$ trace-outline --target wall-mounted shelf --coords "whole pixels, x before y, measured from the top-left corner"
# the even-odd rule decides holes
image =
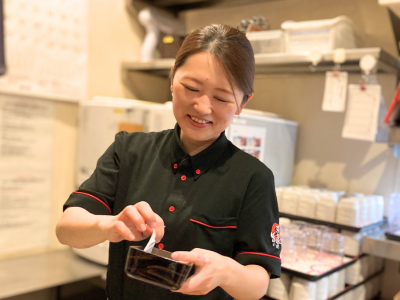
[[[312,52],[302,52],[300,53],[283,53],[259,54],[255,56],[256,68],[256,74],[285,73],[310,73],[311,58]],[[400,61],[389,54],[380,48],[361,48],[357,49],[346,49],[346,62],[341,66],[341,70],[351,72],[360,72],[359,61],[363,56],[369,54],[375,57],[378,61],[377,73],[378,72],[400,75]],[[138,62],[122,62],[122,68],[123,72],[144,72],[154,74],[154,75],[167,77],[171,67],[174,63],[174,59],[160,59],[144,63]],[[316,68],[315,72],[324,72],[332,70],[334,63],[333,61],[334,51],[322,51],[322,60]]]
[[[396,241],[388,240],[384,235],[375,237],[369,236],[363,238],[362,247],[362,253],[368,254],[387,259],[398,261],[400,261],[400,242]]]
[[[273,1],[277,0],[143,0],[137,1],[139,0],[133,0],[136,2],[140,2],[152,5],[161,8],[171,10],[177,12],[184,10],[200,8],[215,6],[221,7],[228,6],[233,6],[248,5],[254,3]]]

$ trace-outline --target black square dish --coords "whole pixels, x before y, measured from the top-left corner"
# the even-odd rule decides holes
[[[130,246],[127,256],[125,267],[126,274],[130,277],[171,290],[178,290],[190,274],[194,264],[187,264],[171,259],[171,252],[166,251],[154,248],[150,254],[142,250],[145,248],[142,246]]]

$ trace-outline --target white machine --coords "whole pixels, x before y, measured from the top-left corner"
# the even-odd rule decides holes
[[[91,100],[82,102],[80,109],[80,131],[79,138],[77,186],[78,186],[92,174],[95,169],[97,160],[113,142],[116,133],[123,130],[130,132],[140,131],[149,132],[159,131],[173,128],[176,122],[172,110],[172,103],[161,104],[144,101],[116,98],[102,97],[95,97]],[[297,122],[284,120],[273,114],[254,110],[244,109],[240,115],[235,117],[226,131],[227,138],[238,147],[244,151],[258,158],[270,168],[274,174],[276,186],[286,186],[291,184],[291,180],[294,162],[297,131]],[[108,265],[108,242],[86,249],[73,249],[76,253],[97,263]]]
[[[183,22],[172,14],[164,10],[153,7],[147,7],[138,12],[138,19],[141,24],[145,27],[146,33],[141,51],[141,62],[148,62],[154,60],[154,53],[157,46],[160,33],[161,32],[169,34],[174,34],[182,36],[186,36],[185,27]]]

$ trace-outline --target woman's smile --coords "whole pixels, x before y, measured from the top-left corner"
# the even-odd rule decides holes
[[[195,127],[200,128],[204,128],[212,125],[212,122],[201,118],[198,118],[188,114],[189,123]]]

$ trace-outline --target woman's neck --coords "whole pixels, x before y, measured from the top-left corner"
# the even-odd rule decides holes
[[[180,139],[184,149],[190,156],[193,156],[199,153],[209,147],[216,139],[212,140],[202,141],[193,141],[186,138],[181,131],[180,134]]]

